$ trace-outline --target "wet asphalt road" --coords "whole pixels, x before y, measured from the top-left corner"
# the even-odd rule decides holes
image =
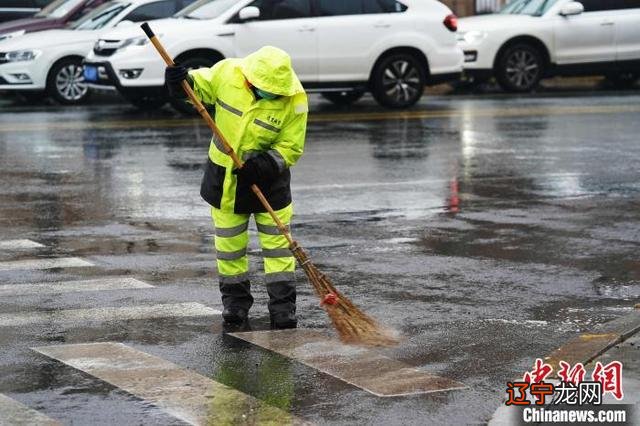
[[[305,155],[293,172],[295,210],[294,235],[317,263],[358,306],[400,332],[406,338],[399,347],[381,350],[386,356],[468,385],[467,390],[381,399],[310,367],[223,334],[218,316],[63,323],[51,320],[0,328],[0,392],[66,424],[183,424],[166,412],[109,384],[30,350],[34,346],[110,341],[119,342],[193,370],[317,424],[465,424],[486,422],[502,400],[506,381],[521,375],[536,357],[542,357],[581,332],[631,311],[640,300],[640,144],[640,95],[565,96],[559,94],[542,97],[431,97],[409,112],[385,112],[368,99],[345,111],[317,99],[313,101]],[[49,107],[3,107],[0,113],[0,240],[27,238],[43,244],[44,248],[0,252],[0,261],[74,256],[93,262],[93,267],[0,271],[0,284],[21,284],[128,276],[150,283],[155,288],[0,297],[0,315],[65,310],[197,302],[219,310],[211,226],[206,205],[199,199],[198,188],[210,133],[199,121],[177,117],[168,109],[145,115],[120,104],[73,108]],[[299,327],[329,329],[329,323],[302,275],[299,284]],[[251,326],[255,330],[269,329],[265,293],[257,277]],[[256,271],[261,264],[253,231],[251,261]]]

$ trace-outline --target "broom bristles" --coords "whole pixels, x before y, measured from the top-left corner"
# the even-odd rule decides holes
[[[295,256],[302,267],[317,294],[321,299],[330,294],[337,296],[335,304],[325,304],[324,306],[339,336],[340,340],[346,343],[370,346],[381,346],[385,347],[397,345],[399,341],[394,332],[380,325],[372,318],[355,306],[352,302],[336,289],[329,279],[312,263],[302,248],[296,245],[292,250]]]

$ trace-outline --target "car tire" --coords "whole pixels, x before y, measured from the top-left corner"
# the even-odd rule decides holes
[[[124,97],[127,101],[137,108],[142,111],[149,111],[158,109],[163,107],[167,102],[167,96],[144,96],[128,95]]]
[[[427,71],[422,62],[416,56],[406,53],[396,53],[385,57],[377,64],[372,74],[371,86],[373,95],[377,102],[385,107],[398,109],[411,107],[418,102],[424,92]]]
[[[181,60],[176,61],[189,70],[213,66],[218,61],[214,58],[207,58],[198,56],[194,56]],[[185,115],[197,115],[197,111],[191,103],[188,103],[186,99],[179,99],[171,98],[170,102],[173,108]]]
[[[82,103],[88,99],[90,93],[87,86],[84,81],[82,62],[82,58],[65,58],[55,63],[50,71],[47,80],[47,93],[59,103],[65,105],[73,105]]]
[[[544,73],[545,64],[543,56],[539,49],[529,44],[518,43],[508,47],[501,53],[497,61],[496,74],[496,78],[502,89],[509,92],[518,93],[530,92],[537,87]]]
[[[352,104],[356,102],[363,97],[365,91],[359,90],[355,90],[351,91],[329,92],[321,93],[321,96],[336,105],[341,106],[347,106]]]

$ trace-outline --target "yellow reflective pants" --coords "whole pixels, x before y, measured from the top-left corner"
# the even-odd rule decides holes
[[[247,254],[247,247],[249,240],[248,229],[250,214],[238,214],[217,209],[212,207],[212,217],[215,228],[215,245],[220,284],[229,284],[238,283],[249,280],[249,264]],[[253,213],[257,227],[263,258],[266,283],[283,282],[291,282],[295,280],[295,259],[289,249],[287,240],[280,233],[269,213]],[[289,226],[293,213],[292,203],[286,207],[275,212],[284,225]]]

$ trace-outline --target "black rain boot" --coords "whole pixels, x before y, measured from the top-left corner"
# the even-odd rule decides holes
[[[288,329],[297,327],[296,310],[296,288],[294,282],[276,282],[267,284],[267,290],[270,298],[268,306],[271,319],[271,327],[275,329]]]
[[[226,284],[220,283],[220,291],[224,308],[222,315],[225,322],[232,324],[241,324],[247,321],[248,317],[248,313],[253,303],[253,298],[250,291],[250,281],[243,281],[243,282],[231,284]]]

